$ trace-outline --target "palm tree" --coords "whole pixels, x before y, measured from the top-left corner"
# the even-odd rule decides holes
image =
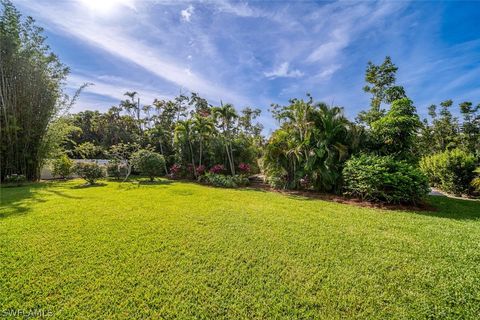
[[[353,125],[343,114],[343,109],[339,107],[328,107],[325,103],[321,103],[316,106],[316,111],[314,115],[315,126],[312,132],[313,137],[310,151],[311,157],[308,158],[306,166],[314,172],[315,180],[318,188],[328,192],[336,186],[341,173],[340,172],[342,163],[346,160],[350,150],[350,133]]]
[[[193,130],[194,134],[198,137],[199,145],[199,166],[203,165],[202,164],[203,152],[203,148],[204,142],[214,131],[214,124],[211,118],[202,116],[196,113],[193,120]]]
[[[194,176],[197,177],[194,155],[193,151],[192,138],[193,129],[192,126],[192,120],[188,119],[190,120],[180,120],[176,123],[175,130],[175,141],[179,142],[180,141],[181,141],[189,146],[189,149],[191,157],[191,163],[193,167]]]
[[[225,147],[230,168],[232,175],[235,175],[235,167],[234,163],[233,152],[231,144],[231,139],[233,127],[235,120],[239,117],[235,109],[232,104],[225,104],[224,106],[222,102],[221,107],[215,107],[212,109],[214,117],[222,131],[224,137],[225,143]]]

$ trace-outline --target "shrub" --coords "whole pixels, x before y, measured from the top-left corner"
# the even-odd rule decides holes
[[[420,167],[422,171],[428,177],[431,184],[438,187],[443,190],[458,195],[471,193],[471,182],[475,175],[474,171],[476,166],[475,157],[471,154],[459,149],[454,149],[432,155],[423,157],[420,162]]]
[[[105,173],[104,168],[95,162],[80,162],[75,165],[75,171],[80,177],[84,179],[90,184],[94,184],[97,180],[105,177]]]
[[[12,175],[7,175],[4,179],[4,183],[9,184],[12,186],[20,186],[24,183],[26,182],[26,176],[21,174],[10,174]]]
[[[133,162],[135,169],[144,175],[148,176],[151,182],[157,176],[162,175],[164,166],[165,164],[165,160],[163,156],[155,152],[143,149],[136,152],[132,157]]]
[[[219,174],[225,171],[225,170],[224,166],[220,164],[217,164],[213,166],[209,171],[211,173],[215,174]]]
[[[126,164],[123,164],[118,161],[110,161],[107,165],[106,167],[108,176],[113,177],[118,180],[121,178],[126,177],[126,176],[128,172],[128,168]]]
[[[227,175],[211,173],[206,173],[206,174],[199,180],[205,182],[214,186],[228,188],[235,188],[241,186],[245,186],[249,184],[249,181],[247,177],[240,175],[231,176]]]
[[[67,155],[63,155],[60,157],[52,161],[52,175],[55,177],[59,176],[64,179],[68,177],[73,173],[74,165],[73,160],[69,159]]]
[[[391,156],[385,156],[365,155],[354,157],[347,161],[343,170],[344,184],[344,194],[349,196],[362,198],[362,200],[377,201],[383,201],[389,203],[416,203],[426,196],[429,191],[428,181],[425,175],[418,169],[405,161],[396,160]]]

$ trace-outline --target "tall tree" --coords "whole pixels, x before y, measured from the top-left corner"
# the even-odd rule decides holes
[[[225,149],[229,164],[230,170],[232,175],[235,175],[235,165],[233,152],[232,145],[232,139],[235,132],[234,128],[235,122],[238,117],[238,115],[233,105],[229,104],[223,104],[219,107],[213,108],[214,117],[217,122],[218,126],[221,131],[222,136],[224,140]]]
[[[412,160],[416,159],[416,152],[415,148],[416,144],[417,134],[421,126],[421,123],[411,100],[404,98],[393,101],[392,106],[385,116],[372,123],[372,135],[376,143],[375,151],[383,155],[391,155],[396,157],[401,160]]]
[[[361,122],[370,126],[373,122],[379,119],[385,114],[385,110],[381,108],[383,103],[389,104],[398,99],[406,97],[404,87],[395,85],[396,81],[396,74],[398,67],[394,64],[388,55],[380,66],[368,61],[368,63],[365,75],[365,80],[368,84],[362,89],[366,92],[371,94],[370,109],[367,111],[360,112],[357,119]]]
[[[199,144],[199,166],[202,166],[202,162],[204,150],[204,145],[208,138],[213,134],[215,129],[214,124],[211,117],[201,115],[197,113],[193,119],[193,132],[197,139]]]
[[[32,18],[28,17],[22,21],[21,16],[10,1],[3,0],[1,4],[0,31],[0,179],[11,173],[25,174],[28,179],[33,180],[37,179],[43,159],[46,155],[41,148],[46,136],[49,124],[58,113],[61,108],[66,106],[67,99],[62,91],[62,84],[68,73],[68,69],[49,48],[46,44],[43,29],[37,26]]]

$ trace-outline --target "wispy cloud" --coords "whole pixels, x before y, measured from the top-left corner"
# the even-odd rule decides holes
[[[80,87],[83,83],[89,83],[93,84],[84,89],[84,93],[91,93],[106,96],[116,101],[119,101],[124,98],[124,93],[128,91],[134,91],[138,92],[144,104],[152,103],[155,98],[164,99],[172,98],[172,96],[165,95],[151,87],[143,85],[139,85],[131,81],[127,81],[124,79],[113,76],[104,75],[96,77],[84,75],[76,73],[72,73],[68,78],[69,82],[69,86],[73,89]]]
[[[222,99],[244,103],[248,103],[249,99],[240,95],[218,83],[214,83],[197,73],[187,66],[171,57],[164,54],[155,47],[149,45],[138,37],[128,35],[128,29],[117,25],[113,26],[105,25],[95,20],[86,21],[84,16],[79,12],[73,11],[69,14],[65,14],[61,8],[30,3],[29,6],[52,27],[74,36],[113,55],[142,67],[147,71],[176,85],[181,89],[197,92],[215,101]]]
[[[232,2],[225,0],[213,0],[209,2],[214,5],[217,9],[222,12],[232,14],[241,17],[255,17],[266,16],[263,12],[257,9],[254,9],[247,4],[249,3],[243,2]]]
[[[341,65],[337,64],[332,64],[323,69],[316,77],[323,79],[328,79],[336,72],[341,68]]]
[[[191,5],[190,5],[185,9],[181,10],[180,14],[181,18],[182,21],[189,22],[191,21],[191,18],[194,12],[194,7]]]
[[[281,64],[271,72],[265,72],[264,75],[269,78],[274,78],[285,77],[296,78],[301,77],[305,74],[304,73],[297,69],[291,70],[289,70],[289,62],[285,62]]]
[[[172,96],[181,92],[196,91],[214,104],[221,100],[231,102],[240,107],[247,104],[263,108],[267,118],[270,103],[287,103],[290,97],[303,97],[307,91],[318,99],[345,105],[348,116],[353,116],[368,105],[369,96],[363,93],[365,66],[369,60],[379,64],[386,55],[390,55],[399,68],[397,79],[419,108],[449,98],[462,97],[474,99],[479,87],[479,28],[475,14],[478,10],[478,3],[465,3],[459,6],[449,2],[369,1],[296,1],[197,0],[154,0],[150,1],[130,0],[73,0],[67,1],[45,0],[14,0],[23,13],[34,16],[50,35],[49,44],[75,72],[69,81],[72,88],[84,82],[93,82],[97,84],[87,89],[81,100],[89,105],[97,98],[98,104],[118,101],[127,89],[139,91],[147,104],[153,96]]]

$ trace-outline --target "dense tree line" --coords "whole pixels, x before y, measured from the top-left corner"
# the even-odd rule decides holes
[[[118,154],[119,145],[129,145],[133,149],[146,148],[159,153],[165,158],[164,172],[169,175],[172,165],[181,166],[182,170],[189,170],[194,177],[198,176],[198,170],[202,171],[215,165],[222,165],[230,174],[235,175],[239,163],[248,163],[256,166],[263,140],[261,133],[263,127],[255,121],[260,114],[260,110],[247,107],[238,113],[232,104],[210,105],[205,99],[194,93],[189,96],[181,95],[171,100],[156,100],[150,105],[139,105],[137,92],[126,92],[127,98],[104,113],[96,111],[84,111],[70,115],[65,118],[74,128],[67,138],[65,144],[65,150],[71,158],[110,158]]]

